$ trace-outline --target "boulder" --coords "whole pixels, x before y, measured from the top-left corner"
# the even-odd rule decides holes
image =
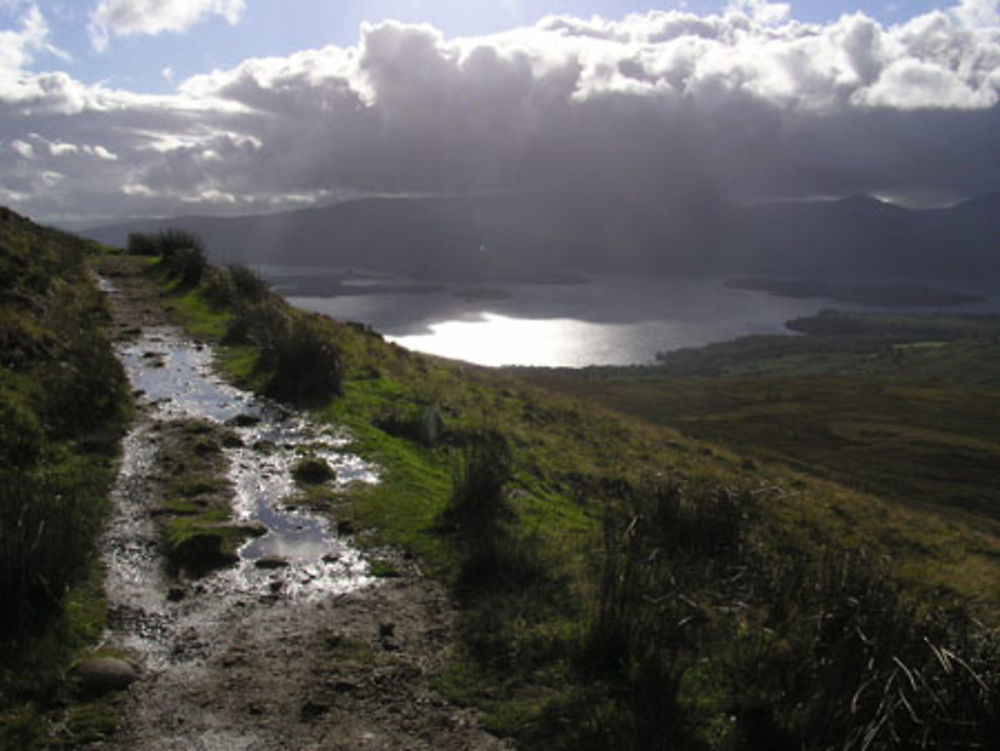
[[[81,687],[87,695],[101,695],[109,692],[126,688],[139,678],[134,667],[124,660],[108,657],[93,657],[82,661],[75,667],[75,672],[79,679]]]

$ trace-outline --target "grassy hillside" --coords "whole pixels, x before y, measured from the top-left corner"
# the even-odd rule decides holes
[[[983,528],[803,473],[685,437],[673,429],[534,388],[516,377],[407,352],[362,326],[338,323],[291,309],[243,268],[186,270],[169,256],[155,267],[149,283],[192,333],[218,344],[221,364],[234,380],[311,408],[317,417],[350,429],[355,451],[383,466],[383,482],[336,498],[309,499],[352,517],[369,545],[398,544],[420,558],[426,570],[450,583],[462,611],[461,641],[451,671],[439,681],[448,694],[486,709],[495,730],[514,735],[524,748],[911,748],[922,739],[938,747],[971,748],[990,739],[1000,720],[996,645],[975,619],[996,624],[1000,591],[1000,542]],[[101,263],[108,273],[141,275],[149,265],[141,258],[108,255]],[[607,381],[567,379],[591,398],[605,392]]]
[[[107,494],[113,479],[113,461],[130,406],[126,382],[104,330],[109,318],[105,302],[89,270],[88,259],[99,249],[93,244],[35,224],[0,208],[0,600],[3,604],[0,633],[0,748],[30,748],[52,719],[67,723],[58,737],[70,741],[94,710],[84,704],[62,712],[71,696],[65,670],[79,650],[99,636],[105,617],[94,545],[107,512]]]
[[[673,426],[690,435],[726,445],[749,456],[776,461],[899,502],[995,529],[1000,516],[1000,431],[996,428],[1000,409],[1000,318],[993,316],[859,314],[828,312],[789,323],[805,337],[754,337],[663,355],[660,368],[594,369],[578,373],[539,370],[525,373],[530,380],[640,417],[652,423]]]

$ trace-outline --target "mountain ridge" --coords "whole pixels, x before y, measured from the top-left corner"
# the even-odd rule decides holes
[[[92,229],[84,235],[108,244],[125,244],[128,233],[174,226],[202,235],[215,261],[263,264],[353,266],[426,278],[466,280],[530,279],[563,270],[656,273],[748,273],[841,275],[976,274],[1000,272],[1000,259],[993,251],[1000,243],[1000,193],[984,194],[944,209],[909,209],[864,195],[833,200],[742,205],[702,195],[673,195],[665,199],[619,193],[553,192],[404,197],[367,197],[287,212],[235,217],[186,216],[167,219],[141,219]]]

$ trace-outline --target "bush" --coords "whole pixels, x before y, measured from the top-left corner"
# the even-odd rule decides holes
[[[154,235],[135,232],[128,234],[127,251],[131,255],[150,256],[155,256],[160,255],[160,250]]]
[[[206,296],[216,304],[234,307],[237,311],[266,302],[270,293],[269,286],[256,272],[242,265],[230,265],[223,269],[211,267],[203,274],[204,290]]]
[[[540,543],[536,536],[521,534],[516,525],[516,515],[507,498],[506,486],[512,475],[513,460],[509,445],[504,435],[495,429],[479,429],[468,434],[453,473],[452,494],[441,515],[442,528],[456,535],[461,557],[457,585],[461,594],[477,597],[503,591],[520,590],[545,584],[548,579],[545,563],[540,554]]]
[[[295,316],[287,323],[287,327],[277,336],[271,336],[264,358],[271,361],[273,370],[267,390],[276,397],[300,404],[315,403],[341,393],[344,373],[339,351],[334,345],[320,324],[311,319]]]
[[[179,278],[183,284],[192,286],[199,283],[203,274],[208,267],[208,263],[203,244],[200,238],[196,235],[177,228],[169,228],[153,234],[130,233],[128,243],[128,252],[140,255],[152,256],[159,255],[161,259],[160,264],[172,277]]]
[[[512,456],[506,439],[499,431],[486,429],[470,435],[453,473],[453,491],[444,512],[444,519],[457,530],[467,544],[478,545],[491,545],[497,540],[503,519],[512,515],[505,498],[505,486],[510,478],[512,466]]]
[[[226,272],[235,294],[236,302],[256,304],[265,301],[270,293],[270,288],[266,281],[257,273],[245,266],[237,264],[227,265]]]
[[[338,348],[334,345],[329,332],[320,318],[306,315],[287,309],[278,302],[268,300],[262,303],[237,306],[236,317],[229,326],[225,339],[228,343],[248,343],[257,345],[259,352],[257,371],[265,377],[264,390],[274,397],[302,405],[315,404],[342,393],[344,369]]]

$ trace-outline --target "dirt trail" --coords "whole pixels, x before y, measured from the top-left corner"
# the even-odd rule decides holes
[[[142,398],[136,424],[126,441],[122,475],[116,489],[117,513],[105,541],[111,626],[106,645],[124,651],[140,668],[140,677],[121,702],[122,722],[116,737],[89,746],[95,750],[172,749],[188,751],[343,749],[508,749],[512,747],[482,730],[473,711],[449,705],[430,686],[433,676],[444,667],[453,636],[454,612],[442,587],[420,576],[418,568],[401,560],[402,577],[379,581],[360,575],[341,588],[309,584],[321,580],[322,561],[265,572],[246,561],[234,568],[188,583],[183,599],[174,600],[158,549],[151,511],[159,501],[156,462],[157,442],[162,434],[163,411]],[[141,278],[106,270],[116,290],[111,296],[116,326],[122,336],[135,338],[155,328],[160,338],[176,336]],[[297,576],[304,585],[292,587]]]

